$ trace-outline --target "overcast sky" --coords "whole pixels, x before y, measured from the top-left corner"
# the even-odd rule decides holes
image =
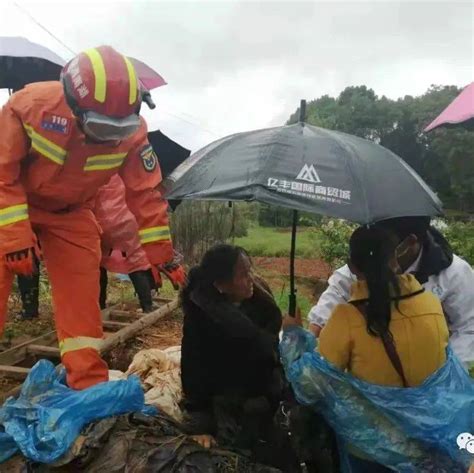
[[[8,0],[2,0],[0,6],[0,36],[23,36],[47,46],[65,59],[70,59],[72,53],[44,31],[27,16],[24,9],[74,51],[109,43],[121,52],[145,61],[165,78],[168,84],[152,93],[158,109],[144,113],[152,130],[158,128],[193,151],[218,137],[239,131],[282,124],[296,108],[301,98],[312,99],[324,94],[337,95],[345,86],[366,84],[379,94],[395,98],[409,94],[421,94],[433,83],[463,86],[473,80],[473,4],[468,1],[421,1],[319,2],[177,1],[91,1],[30,2],[18,0],[20,8]]]

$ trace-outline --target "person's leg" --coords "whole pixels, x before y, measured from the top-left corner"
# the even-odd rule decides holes
[[[62,362],[66,368],[68,385],[75,389],[83,389],[108,380],[108,368],[98,352],[103,336],[102,323],[99,305],[99,268],[101,256],[99,230],[91,211],[84,209],[64,214],[55,214],[39,211],[33,213],[33,221],[38,230],[46,265],[51,283],[57,333],[60,347]]]
[[[107,299],[108,274],[106,269],[102,267],[100,267],[100,290],[99,301],[100,309],[105,309],[107,305],[106,303]]]
[[[14,277],[14,275],[7,267],[5,263],[4,256],[0,254],[0,335],[3,331],[6,320],[8,298],[10,294]]]
[[[144,270],[140,270],[129,273],[130,280],[131,280],[138,298],[141,307],[144,312],[150,312],[154,309],[151,292],[152,290],[149,280],[149,276],[148,271]]]
[[[40,274],[39,263],[37,260],[37,272],[30,276],[26,276],[18,275],[17,279],[22,305],[21,317],[24,319],[28,319],[37,318],[39,314],[39,284]]]
[[[339,472],[339,454],[337,444],[336,436],[334,432],[321,415],[317,414],[310,406],[294,405],[289,412],[289,426],[291,434],[291,442],[296,453],[300,461],[305,464],[309,473],[314,473],[323,472],[334,473]]]

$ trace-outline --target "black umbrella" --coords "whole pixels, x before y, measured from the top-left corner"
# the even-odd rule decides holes
[[[153,148],[154,151],[158,158],[163,179],[165,179],[182,163],[189,157],[190,151],[172,140],[161,132],[159,129],[148,133],[148,139]],[[177,200],[167,200],[170,206],[174,211],[181,201]]]
[[[442,213],[442,203],[417,173],[395,154],[376,143],[343,133],[307,125],[301,120],[298,124],[236,134],[220,139],[195,153],[172,173],[169,179],[172,183],[168,199],[230,200],[235,201],[257,201],[339,218],[362,224],[403,216],[433,216]],[[290,277],[291,281],[290,309],[294,308],[294,259],[297,216],[295,211],[293,226]],[[304,117],[304,104],[303,100],[300,117]]]
[[[154,151],[158,158],[163,179],[167,177],[182,163],[190,156],[190,150],[183,147],[168,137],[159,130],[148,132],[148,139],[153,148]]]
[[[59,80],[61,70],[65,63],[63,59],[45,47],[29,41],[25,38],[19,37],[0,37],[0,88],[6,88],[16,90],[22,89],[28,83],[55,80]]]

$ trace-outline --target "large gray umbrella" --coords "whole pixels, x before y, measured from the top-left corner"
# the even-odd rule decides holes
[[[400,158],[390,151],[372,142],[346,134],[300,123],[293,125],[236,134],[219,140],[196,152],[168,177],[173,182],[169,199],[227,200],[238,201],[257,201],[344,219],[361,224],[365,224],[399,216],[433,216],[441,213],[442,203],[418,174]]]
[[[361,224],[366,224],[390,218],[405,216],[433,216],[442,213],[442,203],[417,173],[400,158],[389,150],[373,142],[350,135],[309,125],[301,122],[291,125],[235,134],[221,139],[196,152],[169,176],[171,188],[167,198],[179,200],[192,199],[209,200],[256,201],[344,219]],[[294,262],[294,235],[293,231],[292,256],[292,269]]]

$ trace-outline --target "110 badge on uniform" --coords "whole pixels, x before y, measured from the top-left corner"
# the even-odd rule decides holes
[[[55,132],[66,135],[69,133],[70,127],[70,121],[68,118],[47,112],[44,112],[42,118],[41,123],[41,127],[46,130]]]

